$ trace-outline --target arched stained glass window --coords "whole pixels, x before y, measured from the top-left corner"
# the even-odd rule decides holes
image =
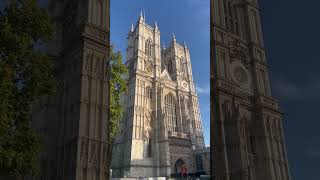
[[[239,23],[240,19],[239,15],[242,14],[243,14],[243,8],[238,6],[238,5],[234,3],[230,0],[229,1],[225,1],[224,6],[225,20],[228,30],[232,32],[232,33],[237,35],[240,36],[240,28]]]
[[[184,63],[184,72],[187,73],[188,71],[188,67],[187,63]]]
[[[187,73],[188,71],[188,67],[187,62],[183,59],[181,59],[180,64],[181,71],[184,73]]]
[[[152,40],[148,39],[145,44],[145,51],[146,55],[151,56],[152,48],[151,41]]]
[[[172,64],[172,60],[168,60],[166,64],[166,69],[171,76],[172,74],[172,68],[173,70]]]
[[[172,94],[169,94],[165,96],[165,107],[166,119],[168,130],[169,131],[174,132],[178,132],[177,124],[176,109],[175,100]]]
[[[152,120],[151,115],[146,115],[145,118],[145,125],[144,123],[145,128],[144,133],[145,133],[144,135],[145,151],[144,156],[149,158],[150,157],[152,156],[152,142],[151,142],[152,137],[151,133],[152,134],[151,126],[152,124]]]

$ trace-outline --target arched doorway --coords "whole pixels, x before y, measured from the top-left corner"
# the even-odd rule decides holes
[[[202,158],[200,154],[196,155],[196,163],[197,171],[203,170],[203,167]]]
[[[181,168],[184,163],[185,165],[185,163],[182,159],[178,159],[175,164],[175,173],[180,173],[181,172]]]

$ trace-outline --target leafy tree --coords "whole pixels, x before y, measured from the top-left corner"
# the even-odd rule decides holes
[[[54,26],[51,22],[45,9],[39,7],[36,0],[12,0],[7,3],[5,8],[0,11],[0,175],[13,175],[20,178],[26,175],[35,175],[38,169],[37,157],[40,147],[40,138],[35,131],[30,128],[32,104],[36,102],[41,97],[50,94],[54,92],[55,83],[53,73],[53,61],[44,53],[39,50],[39,46],[49,40],[54,35]]]
[[[114,50],[112,46],[111,45],[110,58],[110,65],[111,69],[110,76],[110,145],[111,145],[109,149],[109,165],[111,164],[112,148],[113,142],[119,131],[120,120],[121,120],[123,113],[123,102],[121,102],[121,95],[127,91],[127,81],[126,76],[127,78],[128,71],[127,67],[122,63],[122,57],[121,52],[114,52]]]
[[[128,72],[127,68],[122,62],[122,56],[120,52],[114,52],[113,47],[111,47],[110,65],[111,65],[110,87],[111,96],[110,97],[110,111],[111,129],[110,134],[111,140],[115,138],[119,131],[119,122],[122,117],[123,111],[123,109],[121,101],[121,94],[125,93],[127,90],[127,81],[126,77]]]

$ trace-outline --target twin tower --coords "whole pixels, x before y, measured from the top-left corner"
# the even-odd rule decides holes
[[[160,43],[160,32],[157,25],[151,26],[146,23],[144,18],[141,14],[135,27],[132,26],[128,36],[128,45],[126,55],[126,64],[129,69],[128,91],[123,97],[124,105],[124,114],[121,124],[120,133],[114,144],[113,149],[112,162],[111,166],[113,177],[157,177],[161,176],[165,177],[175,173],[179,173],[182,165],[185,164],[190,172],[192,172],[203,169],[202,159],[198,152],[205,148],[198,99],[195,89],[192,73],[189,48],[185,45],[178,44],[173,35],[171,45],[167,48],[161,48]]]

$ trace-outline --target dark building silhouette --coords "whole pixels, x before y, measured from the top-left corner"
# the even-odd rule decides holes
[[[283,132],[282,125],[282,114],[279,107],[279,102],[272,97],[270,87],[267,64],[260,20],[260,12],[257,0],[211,0],[211,44],[212,48],[211,57],[213,61],[211,74],[212,88],[211,94],[212,104],[212,133],[213,153],[212,160],[214,168],[213,171],[216,180],[251,180],[255,179],[260,180],[289,180],[290,176]]]
[[[109,148],[108,143],[108,106],[109,98],[107,68],[109,53],[109,0],[84,0],[80,1],[74,0],[50,0],[48,9],[51,16],[57,24],[57,33],[55,39],[48,45],[48,52],[56,58],[56,76],[58,84],[57,91],[54,96],[43,98],[34,108],[32,126],[40,132],[43,138],[43,150],[40,155],[40,175],[34,179],[67,180],[87,180],[98,179],[100,180],[109,178],[109,170],[107,153]]]

